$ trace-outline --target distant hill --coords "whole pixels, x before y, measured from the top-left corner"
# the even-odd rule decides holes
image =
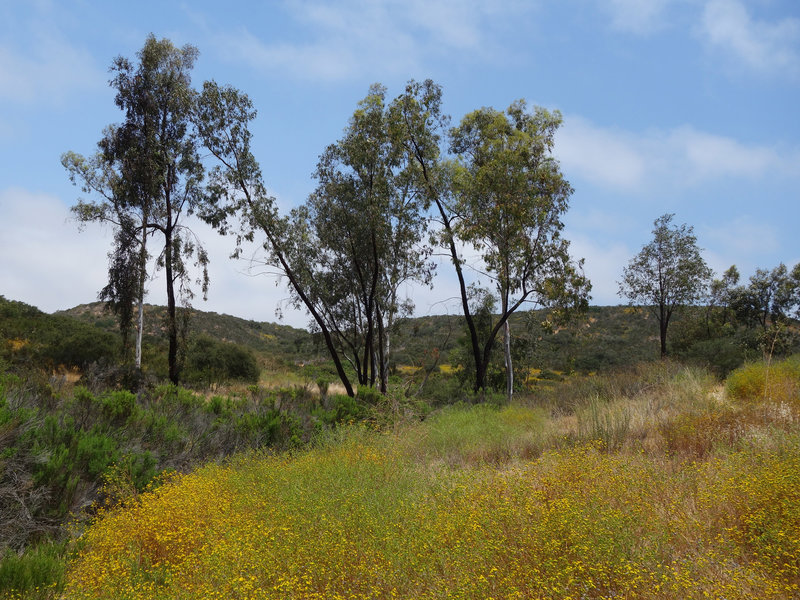
[[[658,358],[658,331],[656,322],[648,311],[624,306],[589,307],[587,314],[548,333],[540,325],[547,318],[548,310],[518,312],[511,317],[512,337],[533,362],[550,369],[590,371]],[[205,334],[217,339],[246,346],[262,357],[289,363],[325,358],[325,350],[318,339],[308,331],[286,325],[243,319],[230,315],[191,309],[190,331],[194,335]],[[466,334],[461,315],[432,315],[398,320],[392,338],[393,365],[417,365],[422,358],[434,348],[441,353],[441,363],[459,363],[459,348],[466,348]],[[117,331],[116,321],[100,302],[80,305],[57,313],[110,332]],[[154,340],[166,340],[166,308],[161,306],[145,305],[145,334]]]
[[[512,344],[516,344],[519,353],[525,355],[530,363],[538,367],[562,371],[572,370],[591,371],[658,358],[658,327],[654,318],[647,310],[621,306],[593,306],[582,316],[549,332],[541,326],[548,316],[548,310],[525,311],[513,314],[510,320]],[[461,315],[439,315],[400,320],[393,343],[393,350],[397,364],[413,364],[434,347],[442,354],[442,362],[456,363],[467,343],[466,330]],[[499,353],[502,337],[497,341]]]
[[[192,308],[189,325],[190,335],[205,334],[221,341],[232,342],[249,348],[262,357],[271,357],[289,361],[308,359],[309,355],[315,356],[320,352],[314,346],[314,338],[308,331],[286,325],[244,319],[225,314],[199,310]],[[119,331],[113,315],[106,310],[102,301],[88,304],[83,304],[54,314],[71,317],[79,321],[113,332]],[[166,307],[145,304],[145,335],[154,340],[166,341]]]
[[[549,332],[541,327],[548,314],[543,310],[517,313],[512,316],[511,329],[515,355],[523,357],[517,364],[559,371],[595,371],[658,358],[657,325],[649,311],[625,306],[592,306],[587,314]],[[3,299],[0,314],[0,337],[14,341],[15,347],[41,348],[54,364],[69,358],[70,345],[75,346],[85,356],[94,357],[91,348],[92,340],[99,342],[101,353],[106,353],[115,340],[118,329],[116,321],[100,302],[85,304],[49,315],[23,303]],[[266,369],[280,370],[295,364],[328,359],[318,336],[292,326],[243,319],[230,315],[191,309],[190,336],[203,334],[218,340],[238,344],[252,350]],[[461,315],[432,315],[398,320],[391,337],[393,365],[417,365],[429,361],[434,348],[439,354],[439,364],[459,364],[467,354],[466,334]],[[165,307],[145,304],[145,325],[146,345],[156,350],[166,344]]]

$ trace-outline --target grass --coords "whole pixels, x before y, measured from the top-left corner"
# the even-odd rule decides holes
[[[65,580],[62,598],[421,598],[729,598],[797,598],[800,592],[800,402],[793,392],[794,370],[773,364],[767,379],[790,395],[778,398],[758,385],[744,393],[735,373],[727,382],[727,392],[702,371],[658,364],[628,379],[565,381],[559,401],[532,399],[530,405],[450,407],[425,420],[382,432],[357,425],[328,432],[308,449],[279,454],[249,452],[223,465],[211,464],[104,511],[78,540]]]

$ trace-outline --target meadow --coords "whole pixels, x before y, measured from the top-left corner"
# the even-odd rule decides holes
[[[142,493],[118,485],[90,524],[76,531],[63,576],[50,588],[30,592],[32,598],[227,598],[481,598],[795,598],[800,596],[800,360],[792,358],[772,364],[754,363],[732,372],[723,384],[703,370],[665,362],[645,365],[608,376],[572,376],[507,405],[457,405],[439,410],[423,420],[396,405],[382,408],[383,418],[322,431],[308,447],[283,452],[249,451],[182,475],[163,476]]]

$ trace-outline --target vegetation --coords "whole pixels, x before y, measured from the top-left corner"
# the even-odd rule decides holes
[[[655,220],[653,232],[654,239],[644,247],[623,271],[623,278],[619,285],[619,295],[628,298],[631,303],[642,303],[652,308],[659,325],[661,358],[667,356],[667,334],[669,323],[676,309],[695,303],[703,297],[711,272],[702,257],[693,232],[693,228],[686,225],[675,226],[671,225],[673,214],[666,214]]]
[[[663,598],[792,598],[800,591],[800,512],[800,477],[798,381],[796,367],[780,367],[795,387],[783,401],[748,394],[734,376],[727,396],[702,372],[662,362],[636,374],[654,383],[611,396],[563,395],[560,413],[528,405],[453,407],[423,422],[381,433],[357,426],[320,438],[313,448],[289,455],[246,454],[225,465],[210,465],[102,512],[85,533],[67,572],[63,591],[68,598],[320,597],[375,598],[405,597],[524,598],[612,597]],[[599,418],[597,428],[576,426],[575,415],[585,410],[629,415],[627,429],[612,426],[616,417]],[[613,389],[614,376],[594,385]],[[747,368],[764,374],[772,368],[756,365]]]
[[[116,229],[102,301],[52,316],[0,296],[0,600],[4,598],[560,598],[787,598],[800,596],[800,265],[759,271],[743,286],[734,266],[712,283],[690,226],[672,227],[672,214],[657,218],[652,242],[625,268],[619,292],[639,307],[587,307],[590,287],[560,234],[571,188],[550,153],[561,115],[515,102],[504,112],[480,108],[449,130],[438,84],[412,82],[391,102],[376,84],[353,114],[342,137],[320,155],[315,194],[289,215],[280,215],[251,150],[250,122],[257,116],[248,96],[208,81],[199,94],[189,84],[197,49],[149,37],[135,66],[122,56],[114,61],[112,82],[125,122],[107,129],[95,157],[63,156],[71,178],[100,201],[79,201],[74,210],[81,222],[109,221]],[[181,220],[192,211],[241,245],[263,235],[264,263],[286,277],[294,302],[310,314],[312,332],[189,310],[189,258],[204,270],[206,255]],[[431,283],[428,240],[446,250],[457,274],[463,315],[413,318],[397,291],[406,280]],[[164,236],[156,264],[167,277],[167,307],[143,304],[151,236]],[[130,332],[138,303],[136,362],[129,365]],[[492,288],[467,284],[466,268],[482,271]],[[475,265],[465,262],[465,243],[480,255]],[[659,324],[660,361],[655,353],[653,319]],[[188,301],[177,311],[176,292]]]

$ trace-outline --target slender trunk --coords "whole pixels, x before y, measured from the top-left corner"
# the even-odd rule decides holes
[[[455,239],[450,220],[447,214],[437,191],[433,183],[423,154],[416,140],[412,137],[409,142],[413,145],[414,158],[421,167],[423,179],[427,187],[430,197],[436,204],[446,231],[451,258],[458,278],[463,310],[470,335],[470,340],[476,367],[475,391],[485,388],[485,366],[481,369],[481,353],[475,324],[469,309],[467,291],[459,257],[455,243]]]
[[[510,326],[508,320],[504,324],[504,339],[505,361],[507,380],[507,399],[510,403],[512,399],[513,393],[513,370],[511,354],[511,343]]]
[[[340,380],[345,388],[347,396],[356,397],[351,383],[345,372],[338,352],[334,344],[330,331],[321,315],[305,292],[294,271],[289,264],[269,228],[264,224],[260,224],[286,276],[319,327],[325,341],[326,346],[333,361]],[[255,209],[254,203],[249,198],[249,194],[242,183],[251,209]]]
[[[147,259],[146,239],[147,235],[147,213],[145,210],[142,220],[142,237],[140,249],[139,264],[138,313],[137,324],[137,332],[135,358],[135,364],[137,369],[141,370],[142,354],[142,346],[144,315],[143,302],[145,290]]]
[[[172,383],[177,385],[179,381],[179,373],[177,357],[178,343],[178,333],[173,271],[172,241],[173,227],[171,206],[169,200],[169,195],[167,195],[166,208],[167,206],[167,224],[165,230],[165,262],[167,297],[168,303],[167,307],[168,317],[168,338],[169,342],[168,355],[168,362],[169,378]]]
[[[663,303],[659,308],[660,310],[659,316],[660,342],[660,355],[661,359],[665,359],[667,354],[666,342],[667,334],[667,328],[669,316]]]
[[[383,377],[387,369],[387,355],[385,354],[387,333],[383,325],[383,315],[381,312],[380,307],[376,302],[376,323],[378,332],[377,355],[377,364],[379,389],[382,394],[386,394],[387,388],[387,380]]]
[[[474,387],[475,392],[485,388],[485,380],[486,366],[482,359],[476,327],[473,318],[469,309],[467,290],[459,256],[456,248],[454,234],[448,217],[438,197],[435,201],[440,213],[447,235],[451,257],[458,278],[462,304],[462,308],[469,332],[471,345],[476,368],[476,377]]]

